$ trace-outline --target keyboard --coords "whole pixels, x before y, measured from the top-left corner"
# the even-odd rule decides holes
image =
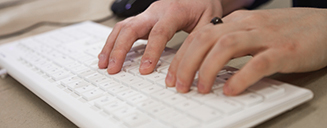
[[[196,84],[192,85],[190,92],[183,94],[177,92],[175,88],[167,88],[165,85],[165,77],[170,63],[175,55],[176,51],[172,49],[166,48],[163,53],[154,72],[148,75],[141,75],[138,69],[143,52],[147,42],[146,40],[140,40],[136,41],[127,56],[122,69],[119,73],[111,75],[106,72],[106,69],[99,69],[97,65],[98,61],[97,55],[101,50],[105,42],[108,35],[112,29],[102,25],[91,22],[84,22],[8,43],[0,46],[0,66],[6,69],[10,75],[75,124],[80,127],[100,127],[167,128],[194,128],[203,127],[207,128],[216,127],[253,127],[269,119],[295,107],[313,98],[313,93],[309,90],[292,85],[267,78],[264,78],[250,87],[240,95],[231,97],[223,94],[222,88],[225,81],[235,73],[237,69],[226,66],[218,73],[210,94],[201,94],[197,92]],[[198,77],[194,77],[195,84]]]

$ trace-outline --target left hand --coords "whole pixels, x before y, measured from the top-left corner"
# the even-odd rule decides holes
[[[248,55],[254,56],[250,61],[226,82],[223,88],[225,95],[237,95],[262,78],[278,72],[283,73],[303,72],[317,70],[327,65],[327,9],[301,8],[292,8],[290,9],[259,10],[255,11],[236,11],[223,18],[224,23],[216,25],[208,24],[200,29],[191,33],[180,48],[170,66],[166,79],[167,86],[175,86],[178,91],[183,93],[188,92],[192,83],[196,72],[198,71],[199,78],[197,86],[200,93],[209,93],[217,74],[230,59]]]

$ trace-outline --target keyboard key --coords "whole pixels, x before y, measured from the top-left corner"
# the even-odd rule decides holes
[[[115,81],[111,81],[113,80],[106,82],[98,84],[96,85],[99,87],[104,90],[108,90],[108,89],[113,87],[120,86],[120,83],[119,83]]]
[[[252,91],[261,95],[265,97],[263,98],[269,99],[275,97],[276,97],[283,94],[285,91],[285,89],[281,87],[275,85],[271,85],[268,83],[261,81],[260,81],[255,84],[249,87],[248,90]]]
[[[85,92],[90,91],[96,88],[92,85],[86,85],[88,86],[84,86],[79,88],[74,89],[75,93],[79,95],[81,95]]]
[[[63,84],[69,88],[69,89],[74,90],[76,88],[78,88],[89,85],[91,84],[89,83],[84,80],[77,80],[79,81],[75,81],[68,83]]]
[[[125,100],[130,97],[135,95],[140,94],[140,93],[131,89],[127,89],[127,90],[122,91],[118,93],[117,92],[117,97],[121,98],[121,99]]]
[[[133,105],[137,104],[146,100],[149,99],[148,97],[142,94],[138,94],[132,97],[127,98],[127,102]]]
[[[170,96],[176,94],[174,92],[164,89],[161,90],[157,92],[152,94],[151,96],[159,100],[163,99]]]
[[[128,105],[121,101],[116,99],[116,100],[107,104],[103,106],[103,109],[106,113],[111,114],[117,110],[124,107],[127,107]]]
[[[94,105],[99,108],[101,108],[105,105],[110,103],[116,100],[116,98],[111,95],[107,95],[105,96],[100,98],[95,101]]]
[[[167,104],[173,105],[181,102],[185,100],[186,100],[186,98],[182,96],[177,94],[174,94],[168,97],[163,99],[163,102]]]
[[[148,109],[157,107],[158,106],[162,104],[158,101],[150,99],[146,99],[146,100],[140,102],[136,104],[137,107],[144,111],[148,110]]]
[[[182,102],[175,104],[177,105],[173,106],[180,110],[184,111],[188,111],[189,110],[197,107],[201,105],[201,104],[192,100],[183,100],[185,101],[180,101]]]
[[[134,108],[130,106],[126,106],[124,107],[119,109],[113,112],[113,115],[117,118],[122,120],[123,119],[127,116],[138,113],[140,111],[138,111]]]
[[[89,91],[82,94],[82,96],[85,100],[90,101],[100,97],[104,95],[104,91],[103,91],[100,89],[95,89],[90,91]]]
[[[140,90],[143,92],[143,93],[148,95],[149,94],[154,93],[158,91],[164,89],[162,87],[155,85],[150,85],[152,86],[148,86]]]
[[[224,113],[229,115],[230,114],[236,113],[237,112],[243,109],[242,104],[235,102],[226,98],[224,98],[221,96],[205,101],[205,105],[206,104]]]
[[[233,100],[237,101],[241,103],[247,107],[249,107],[257,104],[263,101],[264,100],[263,97],[257,94],[247,91],[244,92],[240,94],[240,95],[228,97],[229,98]]]
[[[202,105],[202,106],[197,107],[193,109],[189,110],[189,113],[194,117],[204,122],[210,122],[214,120],[219,120],[222,116],[222,114],[218,111]]]
[[[135,89],[140,90],[146,87],[154,85],[153,84],[153,83],[146,81],[139,81],[141,82],[137,82],[135,83],[130,85],[130,87],[134,88]]]
[[[129,88],[123,85],[118,85],[120,86],[116,86],[112,88],[107,89],[107,92],[108,90],[111,94],[115,95],[120,92],[123,91],[128,90],[126,89],[130,89]]]

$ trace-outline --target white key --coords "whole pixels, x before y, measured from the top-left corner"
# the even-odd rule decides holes
[[[127,116],[138,113],[139,111],[138,112],[135,108],[128,106],[121,108],[113,112],[113,114],[116,118],[121,119],[122,119]]]
[[[65,65],[62,66],[64,67],[68,70],[70,70],[70,69],[83,65],[80,63],[75,61],[75,62]]]
[[[151,108],[157,107],[157,106],[161,105],[161,103],[157,101],[151,99],[147,99],[147,100],[142,101],[136,104],[136,106],[142,110],[146,111],[147,110]]]
[[[82,97],[88,101],[90,101],[100,97],[104,95],[104,91],[103,91],[100,89],[93,89],[95,90],[88,91],[82,94]]]
[[[112,75],[108,75],[111,77],[119,81],[123,81],[128,78],[134,76],[132,74],[122,71],[119,72],[119,73]]]
[[[164,89],[162,90],[161,90],[155,93],[152,93],[151,96],[159,100],[163,99],[172,95],[175,94],[174,92]]]
[[[161,87],[156,85],[153,85],[146,87],[140,90],[142,91],[142,92],[148,95],[149,94],[154,93],[158,91],[164,89]]]
[[[150,98],[148,98],[148,97],[142,94],[138,94],[136,95],[135,95],[131,97],[127,98],[127,102],[133,105],[137,104]]]
[[[156,84],[162,87],[166,87],[165,79],[162,79],[155,81]]]
[[[249,87],[248,90],[252,91],[259,94],[263,96],[267,99],[268,99],[279,96],[280,95],[284,93],[285,91],[285,89],[281,87],[274,85],[270,85],[272,84],[262,81],[260,81],[255,84]]]
[[[139,94],[140,93],[131,89],[127,89],[127,90],[122,91],[118,93],[117,94],[118,97],[124,100],[132,96]]]
[[[106,90],[113,87],[117,86],[121,86],[119,85],[121,84],[115,81],[111,80],[112,81],[106,82],[99,84],[98,85],[101,89]]]
[[[88,78],[89,81],[95,85],[98,85],[103,83],[107,83],[113,80],[111,80],[111,79],[105,76],[98,76],[100,77],[92,78]]]
[[[184,111],[188,111],[189,110],[197,107],[201,105],[200,103],[190,100],[183,100],[185,101],[181,101],[181,102],[176,104],[175,107],[180,110]]]
[[[75,93],[79,95],[80,95],[85,92],[90,91],[96,88],[92,85],[88,85],[86,86],[85,86],[78,88],[75,89]]]
[[[192,89],[187,93],[179,94],[185,97],[192,98],[194,94],[195,95],[199,93],[198,92],[197,90],[192,90]]]
[[[123,107],[126,107],[127,105],[127,104],[121,101],[116,99],[116,100],[110,103],[103,106],[103,110],[107,113],[109,114],[114,112],[119,109]]]
[[[173,110],[173,109],[170,108],[164,105],[160,105],[154,108],[149,108],[147,111],[149,114],[155,117],[160,117],[162,114],[167,113]]]
[[[89,85],[91,84],[89,83],[84,80],[78,80],[80,81],[76,81],[65,84],[63,84],[69,88],[69,89],[74,90],[76,88],[78,88]]]
[[[166,76],[165,75],[154,72],[155,73],[152,73],[148,75],[141,75],[141,77],[142,77],[152,82],[153,82],[157,81],[161,79],[165,79]]]
[[[143,81],[143,79],[135,76],[131,76],[127,78],[122,81],[122,83],[123,83],[128,86],[134,84],[135,83],[139,83],[137,82]]]
[[[119,92],[129,89],[129,88],[123,85],[120,85],[112,88],[108,88],[107,91],[108,91],[112,94],[115,95]]]
[[[130,84],[130,88],[131,87],[135,89],[140,90],[146,87],[154,85],[153,84],[153,83],[146,81],[141,81],[139,82],[138,82],[134,84]]]
[[[77,75],[81,77],[85,77],[96,73],[96,71],[89,69],[85,70],[82,71],[78,72],[77,71]]]
[[[212,109],[208,107],[202,105],[202,106],[197,107],[190,110],[189,109],[189,114],[190,114],[194,117],[204,122],[209,122],[214,120],[218,120],[222,115],[219,111]]]
[[[140,68],[135,68],[128,70],[128,72],[134,75],[136,75],[140,74],[139,69]]]
[[[230,96],[229,98],[233,100],[237,101],[241,103],[247,107],[249,107],[259,103],[263,101],[263,97],[257,94],[247,91],[244,92],[236,96]]]
[[[77,76],[73,76],[62,80],[61,79],[61,84],[64,85],[68,84],[68,83],[84,80]]]
[[[237,112],[243,109],[242,105],[239,103],[233,101],[229,99],[221,97],[220,95],[219,97],[218,97],[205,101],[205,105],[206,104],[221,111],[222,112],[228,114],[232,114]]]
[[[94,105],[99,108],[101,108],[105,105],[110,103],[116,100],[116,98],[110,95],[106,95],[106,96],[100,98],[95,101]]]
[[[76,74],[79,74],[79,72],[84,71],[89,69],[89,68],[83,65],[81,65],[70,69],[69,70]],[[83,75],[82,77],[84,77]]]
[[[191,97],[191,98],[200,102],[202,102],[215,98],[219,96],[213,93],[204,94],[198,93],[194,95]]]
[[[124,118],[123,120],[127,126],[132,127],[137,127],[141,125],[143,125],[149,122],[150,118],[145,115],[140,113],[135,113],[137,114],[133,114]]]
[[[188,98],[186,98],[183,96],[177,94],[173,94],[175,95],[172,95],[164,99],[163,98],[163,102],[167,103],[168,104],[173,105],[181,102],[187,99]]]
[[[162,72],[161,71],[166,69],[167,67],[168,69],[170,64],[159,60],[157,64],[156,69],[158,72]]]
[[[51,77],[56,81],[66,78],[71,75],[71,73],[65,70],[62,70],[62,71],[52,74]]]
[[[125,72],[127,72],[135,68],[137,68],[138,69],[140,65],[138,62],[125,61],[122,68]]]
[[[166,113],[164,113],[158,117],[160,118],[159,119],[163,120],[164,122],[168,124],[172,124],[173,122],[177,121],[181,118],[185,116],[184,115],[180,113],[181,112],[174,110],[172,110]]]

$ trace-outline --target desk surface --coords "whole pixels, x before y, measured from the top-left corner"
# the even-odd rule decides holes
[[[108,9],[112,0],[81,0],[76,3],[76,1],[57,0],[55,1],[39,1],[27,0],[23,3],[19,3],[16,5],[3,8],[1,5],[11,0],[0,0],[0,35],[12,32],[24,28],[40,21],[73,22],[94,19],[98,19],[112,14]],[[0,127],[71,127],[78,127],[71,122],[47,104],[10,76],[4,79],[0,79]],[[271,76],[272,78],[312,90],[315,96],[312,100],[259,125],[256,127],[277,127],[290,127],[294,128],[321,127],[327,126],[326,117],[327,119],[327,68],[315,72],[296,74],[278,74]],[[22,35],[0,40],[0,44],[2,44],[33,35],[58,28],[58,26],[43,26],[26,33]],[[179,33],[174,37],[172,41],[168,43],[169,47],[177,48],[186,36],[186,33]],[[246,63],[249,58],[245,57],[237,59],[231,61],[228,65],[235,67],[240,68]],[[269,8],[281,4],[285,7],[290,6],[289,1],[278,0],[265,8]],[[103,23],[104,25],[112,27],[121,19],[114,18]]]

